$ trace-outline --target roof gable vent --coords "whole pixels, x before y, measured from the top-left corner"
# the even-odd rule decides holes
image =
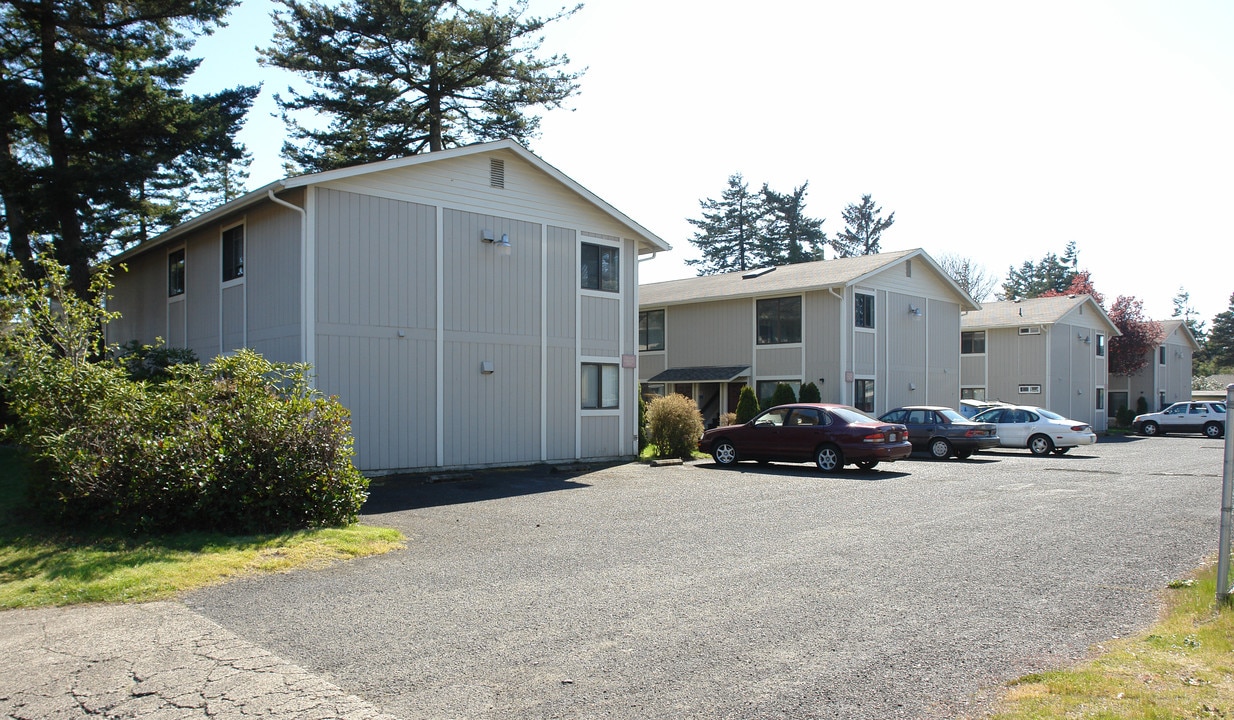
[[[752,279],[760,277],[769,273],[775,270],[775,267],[760,268],[749,271],[742,275],[742,279]]]
[[[504,160],[494,158],[490,160],[490,186],[496,188],[500,188],[504,189],[505,185],[505,169]]]

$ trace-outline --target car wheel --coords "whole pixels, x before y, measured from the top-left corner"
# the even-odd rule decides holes
[[[967,450],[956,451],[956,458],[962,460],[967,460],[973,455],[973,451]]]
[[[1219,423],[1213,422],[1209,422],[1204,426],[1203,431],[1204,435],[1210,438],[1219,438],[1223,436],[1223,429]]]
[[[1051,453],[1054,449],[1052,440],[1047,436],[1038,434],[1031,437],[1028,442],[1028,446],[1033,455],[1040,456],[1045,456]]]
[[[861,470],[872,470],[879,464],[879,460],[867,460],[865,461],[858,461],[855,465]]]
[[[1059,455],[1063,455],[1067,453],[1072,447],[1057,447],[1053,449],[1054,454]]]
[[[818,468],[824,472],[834,472],[840,470],[844,463],[842,453],[839,448],[833,445],[824,445],[817,450],[815,454],[815,458]]]
[[[1142,424],[1140,431],[1144,436],[1153,436],[1158,435],[1160,431],[1157,423],[1155,422],[1149,421]]]
[[[948,441],[942,438],[936,438],[930,442],[929,447],[930,455],[935,459],[946,459],[951,453],[951,447]]]
[[[718,465],[726,467],[730,467],[736,464],[738,460],[737,451],[730,441],[725,439],[718,442],[713,449],[712,454],[713,458]]]

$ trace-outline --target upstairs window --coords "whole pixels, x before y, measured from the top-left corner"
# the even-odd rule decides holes
[[[615,292],[620,292],[619,273],[619,248],[614,247],[583,243],[581,247],[581,288],[588,289]]]
[[[986,336],[985,331],[970,331],[961,333],[961,354],[984,354],[986,350],[985,344]]]
[[[1159,357],[1159,365],[1166,365],[1166,346],[1161,346],[1158,353]]]
[[[874,296],[870,294],[857,293],[855,296],[855,306],[854,323],[857,328],[875,328],[874,309]]]
[[[1106,339],[1104,334],[1097,333],[1096,336],[1096,356],[1101,357],[1105,356],[1106,352]]]
[[[182,296],[185,292],[185,251],[183,248],[173,252],[168,255],[168,296],[173,297]]]
[[[222,259],[222,282],[244,278],[245,233],[243,224],[224,230],[222,237],[223,248]]]
[[[800,296],[757,300],[757,343],[761,345],[797,343],[802,342],[801,324],[802,316]]]
[[[665,321],[665,310],[660,310],[639,312],[639,352],[656,351],[661,351],[665,349],[665,339],[664,335]]]

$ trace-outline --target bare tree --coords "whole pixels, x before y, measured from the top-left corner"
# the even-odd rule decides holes
[[[984,266],[978,264],[970,258],[952,254],[943,254],[936,258],[937,264],[962,288],[977,302],[982,302],[988,298],[992,292],[998,285],[998,278],[987,274]]]

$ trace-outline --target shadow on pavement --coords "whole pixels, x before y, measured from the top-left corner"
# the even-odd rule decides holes
[[[845,467],[842,471],[829,473],[820,471],[812,464],[768,463],[742,462],[733,467],[723,467],[712,461],[694,463],[698,467],[739,475],[758,475],[788,477],[799,477],[805,479],[847,479],[863,481],[881,481],[908,477],[910,473],[890,469],[895,463],[882,464],[871,470],[863,470],[853,467]]]
[[[590,487],[576,478],[594,468],[560,470],[547,466],[537,466],[532,468],[491,469],[454,473],[426,475],[400,475],[377,478],[370,483],[368,498],[361,509],[361,515],[375,515],[405,510],[476,502],[495,499]]]

